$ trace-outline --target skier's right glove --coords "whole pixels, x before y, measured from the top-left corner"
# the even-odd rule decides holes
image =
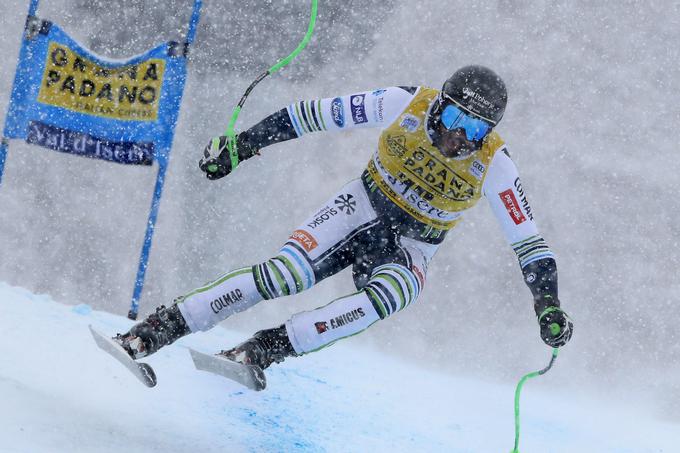
[[[573,331],[573,323],[569,317],[560,307],[554,306],[550,306],[545,309],[539,314],[538,319],[541,337],[546,344],[554,348],[558,348],[564,346],[571,338]]]
[[[204,150],[204,156],[199,162],[199,167],[201,171],[205,172],[208,179],[213,180],[219,179],[226,176],[234,170],[239,163],[260,152],[249,143],[246,134],[242,133],[234,137],[234,143],[231,145],[236,147],[236,152],[232,157],[229,147],[229,136],[222,136],[213,138]]]

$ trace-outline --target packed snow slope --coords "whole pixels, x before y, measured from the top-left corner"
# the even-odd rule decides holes
[[[0,283],[0,452],[70,452],[364,452],[508,452],[513,445],[513,388],[440,374],[368,350],[355,338],[311,355],[287,361],[268,370],[269,386],[264,392],[252,392],[222,378],[194,370],[186,347],[212,352],[240,341],[245,335],[218,327],[209,332],[187,337],[148,359],[158,374],[158,387],[147,389],[116,362],[97,348],[88,333],[88,323],[109,333],[126,330],[132,322],[122,317],[94,310],[86,305],[67,306],[26,290]],[[584,402],[549,386],[552,374],[564,373],[558,362],[554,370],[524,387],[521,452],[678,452],[680,426],[638,417],[634,408],[612,407],[610,403]]]

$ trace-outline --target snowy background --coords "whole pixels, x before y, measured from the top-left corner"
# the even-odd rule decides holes
[[[569,399],[596,394],[613,404],[636,408],[630,412],[676,424],[680,443],[680,335],[677,330],[679,292],[677,202],[680,169],[674,132],[680,120],[680,4],[669,1],[560,2],[519,0],[345,2],[321,0],[315,34],[308,47],[291,66],[257,86],[236,125],[244,128],[295,100],[327,97],[391,85],[440,85],[458,67],[475,62],[493,67],[506,81],[511,99],[500,129],[519,168],[541,232],[558,256],[561,301],[576,323],[574,339],[558,358],[559,367],[546,377],[553,395]],[[271,148],[224,180],[209,182],[197,169],[197,161],[208,138],[223,131],[237,101],[253,78],[294,49],[307,28],[309,1],[207,1],[194,50],[141,305],[143,314],[234,267],[260,262],[273,254],[293,229],[345,182],[359,175],[375,146],[379,130],[310,136]],[[127,314],[156,172],[56,153],[14,141],[11,145],[0,193],[0,280],[72,305],[84,304],[117,315]],[[505,244],[487,206],[482,201],[438,252],[419,303],[347,343],[359,358],[369,349],[451,375],[511,386],[523,374],[541,366],[550,354],[540,340],[528,292],[511,249]],[[105,56],[123,57],[138,53],[161,40],[181,37],[191,11],[191,2],[44,0],[38,12]],[[282,322],[294,312],[315,307],[353,290],[350,274],[343,273],[296,297],[264,303],[223,323],[225,328],[247,333]],[[0,78],[0,117],[3,121],[28,2],[4,0],[0,26],[3,61]],[[0,363],[2,376],[20,375],[10,360]],[[0,343],[17,345],[14,338],[0,329]],[[368,397],[369,404],[376,412],[386,401]],[[335,347],[317,354],[333,361]],[[16,323],[32,328],[31,314]],[[217,338],[214,350],[226,346]]]
[[[186,347],[211,353],[215,344],[241,341],[244,334],[218,328],[180,340],[149,359],[157,374],[158,385],[149,390],[112,358],[100,351],[91,339],[87,324],[104,331],[126,330],[132,322],[123,317],[97,311],[84,304],[73,306],[56,303],[50,297],[0,283],[0,302],[3,308],[0,329],[17,343],[0,342],[0,356],[13,367],[11,373],[0,367],[0,452],[9,453],[119,453],[254,452],[258,453],[437,452],[469,453],[510,451],[514,445],[513,386],[483,379],[458,377],[423,369],[366,347],[355,337],[333,347],[333,354],[313,354],[269,368],[267,390],[255,393],[218,376],[195,370]],[[635,409],[596,398],[581,398],[555,391],[548,376],[527,382],[522,395],[521,453],[674,453],[678,449],[678,425],[639,414]],[[29,318],[34,329],[23,328]]]

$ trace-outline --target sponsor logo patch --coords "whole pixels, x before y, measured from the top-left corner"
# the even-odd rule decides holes
[[[517,226],[527,220],[526,219],[514,194],[512,189],[508,189],[498,194],[512,219]]]
[[[328,321],[315,322],[314,324],[318,334],[321,334],[331,329],[331,330],[339,328],[349,324],[364,317],[365,313],[363,307],[359,307],[339,316],[332,318]]]
[[[211,302],[210,306],[213,312],[217,314],[223,309],[228,307],[233,304],[242,300],[244,295],[240,289],[236,289],[228,293],[224,294]]]
[[[312,222],[308,223],[307,226],[312,229],[315,229],[322,224],[330,219],[334,216],[338,214],[338,209],[328,206],[327,206],[316,214]]]
[[[449,199],[459,201],[466,201],[475,197],[475,187],[441,161],[433,156],[425,148],[419,147],[414,150],[409,150],[409,154],[404,159],[403,168],[408,174],[401,172],[397,176],[399,180],[411,186],[415,190],[416,184],[430,190],[423,190],[422,197],[426,200],[431,200],[433,196],[431,191]],[[407,182],[414,181],[414,183]]]
[[[412,265],[411,270],[413,271],[420,283],[421,288],[424,287],[425,282],[425,278],[423,273],[419,268],[414,265]]]
[[[309,233],[307,231],[298,229],[294,231],[290,237],[292,239],[299,243],[308,253],[315,249],[318,245],[318,243],[314,237]]]
[[[407,114],[403,116],[400,126],[409,132],[415,132],[420,124],[420,119],[415,116],[410,114]]]
[[[345,124],[344,113],[344,107],[342,99],[339,97],[335,97],[332,101],[330,106],[332,118],[334,122],[338,127],[343,128]]]
[[[386,139],[386,143],[388,148],[388,153],[393,156],[401,157],[405,154],[407,150],[406,145],[406,138],[404,135],[400,135],[396,136],[388,135]]]
[[[317,331],[318,334],[321,334],[327,331],[328,329],[328,327],[327,322],[321,321],[323,322],[315,322],[315,327]]]
[[[434,195],[415,182],[406,175],[400,172],[399,178],[392,176],[387,172],[377,156],[374,155],[373,159],[369,161],[368,170],[372,175],[377,174],[381,176],[385,184],[383,187],[387,192],[396,196],[400,196],[408,203],[407,212],[414,214],[423,214],[427,216],[431,219],[440,219],[447,222],[453,221],[459,218],[463,215],[462,211],[451,212],[431,206],[430,201],[434,199]]]
[[[524,192],[519,177],[514,181],[514,185],[517,190],[519,197],[520,195],[520,200],[521,206],[523,210],[526,214],[530,220],[533,220],[533,216],[532,211]]]
[[[356,210],[356,202],[352,194],[347,194],[343,195],[340,195],[335,201],[336,206],[342,211],[349,215],[353,214]]]
[[[368,121],[367,118],[365,108],[365,97],[364,93],[359,95],[352,95],[350,98],[352,121],[356,124],[366,123]]]
[[[467,87],[463,87],[463,101],[469,101],[474,106],[479,108],[486,109],[494,107],[493,103],[489,101],[482,95],[471,89]]]
[[[372,92],[372,97],[373,117],[375,122],[380,122],[380,123],[384,121],[384,96],[381,95],[387,90],[382,89],[376,90]]]
[[[474,160],[476,161],[473,161],[469,169],[469,171],[477,180],[481,180],[485,171],[486,168],[484,164],[478,160]]]

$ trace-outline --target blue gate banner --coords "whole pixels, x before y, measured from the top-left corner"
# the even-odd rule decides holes
[[[124,60],[113,60],[100,57],[87,50],[52,22],[40,19],[36,16],[39,0],[31,0],[2,138],[0,142],[0,182],[2,178],[9,147],[9,139],[20,139],[56,151],[123,164],[152,166],[156,161],[158,170],[128,317],[136,319],[173,139],[186,77],[186,59],[189,48],[195,37],[203,0],[195,0],[185,42],[166,42],[140,55]]]
[[[149,165],[156,159],[161,166],[166,164],[171,146],[186,76],[186,60],[183,46],[173,42],[165,43],[138,56],[124,61],[109,60],[96,56],[71,38],[54,23],[29,17],[24,35],[4,132],[5,138],[17,138],[58,151],[126,164]]]

